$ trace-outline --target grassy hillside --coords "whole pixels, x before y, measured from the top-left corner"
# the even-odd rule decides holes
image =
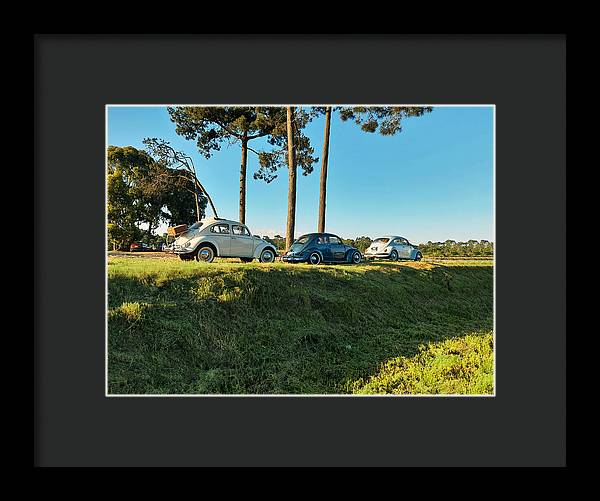
[[[321,266],[220,262],[209,264],[163,259],[110,257],[109,262],[109,393],[125,394],[202,393],[267,394],[380,393],[492,393],[493,270],[491,261],[460,261],[445,263],[378,263],[359,265],[325,265]]]

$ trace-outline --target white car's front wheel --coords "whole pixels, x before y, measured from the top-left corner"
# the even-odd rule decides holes
[[[259,259],[261,263],[271,263],[273,262],[275,258],[275,254],[272,249],[264,249],[261,254]]]

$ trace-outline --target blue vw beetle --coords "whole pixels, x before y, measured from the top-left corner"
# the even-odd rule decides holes
[[[338,236],[327,233],[310,233],[302,236],[294,241],[288,252],[281,257],[283,261],[292,263],[305,262],[315,265],[325,262],[331,263],[335,262],[350,263],[357,264],[361,262],[362,256],[359,250],[352,246],[344,244]]]

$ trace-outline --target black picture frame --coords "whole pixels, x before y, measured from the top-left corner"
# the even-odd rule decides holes
[[[34,39],[35,131],[35,383],[34,430],[36,466],[566,466],[566,39],[565,35],[491,36],[257,35],[217,36],[36,35]],[[492,398],[177,398],[106,398],[104,385],[105,323],[105,104],[230,103],[381,103],[496,104],[496,396]],[[164,62],[186,68],[185,76],[174,78],[165,68]],[[540,252],[539,243],[552,236],[555,252]],[[70,226],[87,228],[75,236],[62,231]],[[270,77],[256,70],[268,59]],[[272,75],[287,85],[273,85]]]

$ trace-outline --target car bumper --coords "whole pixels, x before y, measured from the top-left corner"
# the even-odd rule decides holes
[[[178,245],[176,247],[175,245],[169,250],[172,252],[176,254],[189,254],[193,252],[195,250],[188,247],[186,247]]]
[[[281,261],[293,263],[305,262],[309,258],[306,256],[292,256],[285,255],[281,256]]]
[[[363,254],[363,256],[365,259],[384,258],[388,258],[390,257],[390,253],[371,253],[367,254]]]

